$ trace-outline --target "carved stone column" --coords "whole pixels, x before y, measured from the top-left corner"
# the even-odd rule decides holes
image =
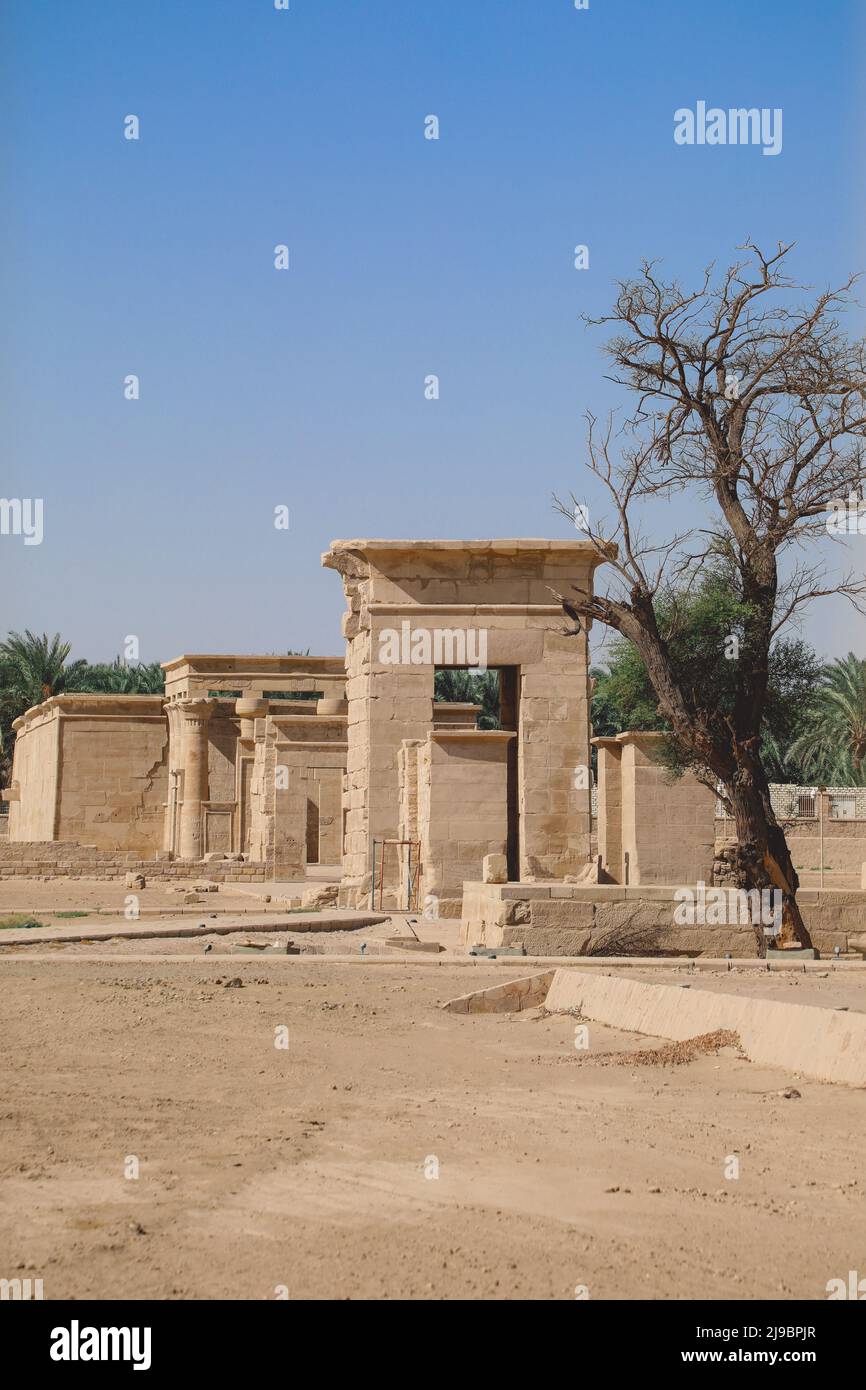
[[[179,706],[175,701],[169,701],[164,706],[168,727],[169,740],[168,761],[168,787],[163,842],[163,849],[173,855],[177,852],[179,829],[180,782],[182,771],[183,722]]]
[[[180,810],[179,854],[182,859],[200,859],[204,852],[203,802],[208,800],[208,725],[214,706],[206,700],[183,701],[179,706],[182,720],[183,797]]]

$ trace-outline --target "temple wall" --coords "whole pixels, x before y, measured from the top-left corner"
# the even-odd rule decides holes
[[[40,706],[15,721],[16,738],[13,751],[12,792],[18,798],[9,802],[9,842],[48,841],[55,837],[59,762],[59,715],[56,707]]]
[[[242,854],[280,877],[302,877],[308,862],[340,864],[343,829],[343,777],[346,761],[345,675],[334,675],[330,686],[338,694],[317,700],[211,697],[194,694],[190,697],[82,695],[55,696],[17,721],[13,786],[8,790],[10,842],[54,842],[134,853],[146,859],[160,853],[191,864],[209,856]],[[285,674],[286,682],[319,684],[319,674]],[[269,668],[259,679],[267,689],[276,678]],[[189,662],[179,663],[190,682]],[[332,665],[331,657],[312,661]],[[208,671],[202,684],[217,677]]]
[[[343,699],[346,674],[343,659],[338,657],[189,654],[164,663],[166,699],[177,700],[220,698],[270,698],[291,696],[308,697],[307,703],[314,708],[316,695],[326,699]]]
[[[828,820],[824,822],[823,845],[823,858],[825,881],[828,887],[859,888],[863,885],[863,875],[866,864],[866,823]],[[803,886],[818,887],[822,857],[821,840],[817,827],[810,827],[809,831],[786,831],[786,837],[794,864]]]
[[[675,780],[653,758],[663,735],[652,733],[625,732],[613,740],[599,740],[599,847],[603,867],[614,882],[631,886],[712,883],[715,848],[715,798],[690,772]],[[617,744],[621,750],[618,756],[611,745]]]
[[[38,709],[38,715],[25,715],[17,731],[13,780],[19,780],[22,790],[10,830],[11,840],[73,840],[106,849],[131,850],[141,854],[155,853],[161,847],[167,786],[168,731],[160,696],[66,695],[54,697]]]
[[[239,730],[237,720],[221,710],[217,701],[217,709],[209,724],[208,733],[208,779],[210,800],[218,802],[233,802],[236,797],[237,759]]]
[[[866,821],[826,818],[823,824],[823,840],[817,820],[807,820],[785,825],[786,839],[802,889],[817,889],[822,886],[821,865],[823,856],[823,886],[828,889],[855,890],[866,888]],[[733,821],[716,820],[716,847],[719,851],[733,833]]]

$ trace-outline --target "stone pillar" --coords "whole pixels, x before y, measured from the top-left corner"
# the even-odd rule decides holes
[[[176,701],[168,701],[164,707],[168,725],[169,739],[168,768],[168,785],[163,842],[163,850],[171,854],[176,853],[179,829],[178,825],[180,794],[180,782],[182,767],[182,718],[179,705]]]
[[[179,707],[183,722],[182,752],[183,782],[182,800],[180,811],[179,854],[182,859],[198,859],[202,857],[204,844],[203,809],[202,803],[208,799],[208,723],[214,707],[206,700],[183,701]]]
[[[614,883],[623,883],[623,830],[622,781],[621,776],[622,744],[617,737],[607,738],[598,737],[591,740],[598,753],[598,850],[603,870]]]
[[[626,731],[616,737],[622,748],[621,775],[622,801],[622,842],[623,860],[628,854],[628,883],[631,888],[646,885],[695,885],[700,881],[710,884],[712,880],[715,840],[715,796],[690,772],[674,780],[656,759],[664,737],[662,733]]]
[[[521,881],[554,880],[578,873],[589,861],[591,849],[591,791],[588,774],[590,763],[590,710],[587,636],[583,631],[576,637],[563,636],[555,610],[546,616],[547,630],[543,632],[543,650],[538,658],[521,661],[518,736],[518,788],[520,819],[519,867]],[[488,641],[494,663],[499,643],[492,638]],[[586,785],[581,785],[576,775],[583,768]]]

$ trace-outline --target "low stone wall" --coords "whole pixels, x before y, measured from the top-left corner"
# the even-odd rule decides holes
[[[859,820],[828,819],[823,822],[823,848],[824,888],[844,891],[861,889],[863,867],[866,862],[866,822]],[[802,889],[820,889],[822,853],[822,839],[818,820],[804,819],[784,822],[786,840]],[[731,841],[725,838],[724,829],[729,833],[733,822],[716,820],[716,854]]]
[[[527,953],[535,956],[640,955],[755,957],[756,951],[754,931],[750,924],[679,926],[674,921],[674,885],[628,889],[617,885],[525,884],[489,884],[467,881],[464,885],[461,939],[464,945],[505,946],[524,945]],[[832,955],[837,945],[843,954],[849,951],[849,937],[866,933],[866,892],[802,891],[797,899],[814,944],[822,954]]]
[[[266,864],[226,860],[189,861],[162,859],[143,859],[134,852],[106,850],[71,842],[48,841],[44,842],[0,842],[0,879],[65,877],[112,880],[122,878],[129,872],[140,872],[149,880],[164,881],[207,878],[220,882],[265,881],[269,876]]]
[[[562,1012],[640,1034],[682,1041],[720,1029],[737,1035],[748,1060],[758,1064],[784,1068],[823,1081],[863,1087],[866,1083],[866,1015],[857,1012],[718,992],[635,980],[619,976],[557,969],[544,1003],[549,1012]],[[483,1011],[476,1002],[472,1012]]]

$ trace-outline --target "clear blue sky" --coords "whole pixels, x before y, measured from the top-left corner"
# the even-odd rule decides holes
[[[89,659],[111,659],[129,632],[139,635],[143,660],[167,659],[183,651],[340,651],[341,585],[318,561],[331,537],[574,535],[551,508],[550,492],[584,491],[582,411],[612,403],[599,341],[578,319],[610,302],[612,282],[652,255],[685,279],[750,236],[765,244],[796,238],[795,271],[818,286],[864,268],[865,7],[861,0],[725,0],[595,0],[581,13],[567,0],[293,0],[287,13],[265,0],[7,0],[2,5],[3,309],[3,495],[45,498],[45,541],[38,547],[0,536],[0,627],[60,630]],[[672,139],[674,109],[708,104],[784,108],[784,150],[772,159],[756,148],[679,148]],[[809,621],[807,634],[825,654],[863,648],[863,622],[834,602]],[[590,271],[573,270],[574,244],[590,245]],[[291,270],[273,270],[275,244],[290,245]],[[141,400],[123,399],[126,374],[140,375]],[[273,529],[276,505],[292,509],[289,532]],[[140,141],[123,139],[125,115],[140,117]],[[438,373],[442,398],[424,400],[423,380]],[[426,115],[440,118],[439,142],[423,139]],[[848,558],[863,566],[866,537]]]

